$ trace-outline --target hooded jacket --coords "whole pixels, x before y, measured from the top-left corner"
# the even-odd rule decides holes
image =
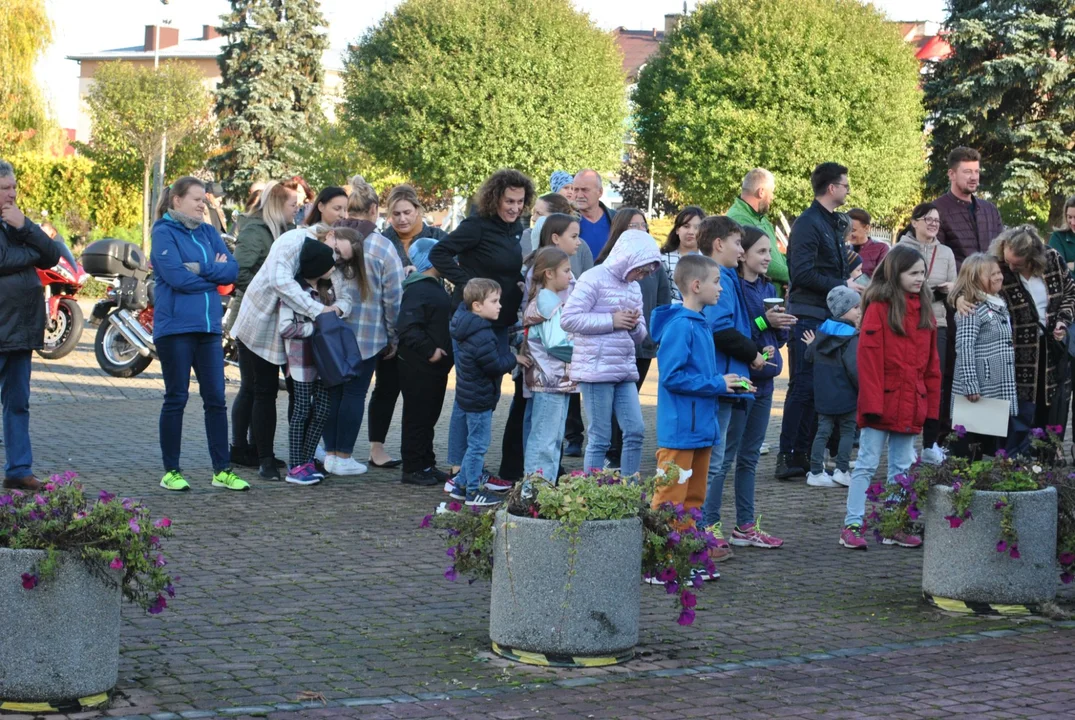
[[[815,409],[819,414],[832,416],[856,412],[858,400],[858,364],[857,357],[859,341],[859,331],[851,324],[838,320],[828,319],[818,328],[815,341],[806,348],[806,361],[814,363],[814,387]]]
[[[659,272],[659,254],[656,242],[649,233],[630,229],[621,236],[603,264],[593,268],[582,275],[564,308],[561,320],[562,328],[575,336],[571,373],[571,379],[580,382],[637,382],[636,348],[647,336],[642,293],[637,283],[626,281],[631,270],[652,266]],[[633,331],[613,329],[613,313],[620,310],[636,310],[641,316]]]
[[[409,245],[405,248],[401,239],[391,224],[386,223],[380,234],[391,242],[404,267],[409,266],[412,264],[408,254]],[[423,222],[421,228],[418,232],[410,241],[410,244],[421,238],[433,238],[439,242],[448,237],[448,233],[438,227],[428,225]]]
[[[779,330],[766,326],[766,330],[761,330],[756,320],[760,317],[764,318],[765,310],[764,299],[778,297],[776,286],[765,277],[759,277],[753,283],[740,277],[739,282],[742,289],[748,316],[751,320],[751,337],[756,347],[761,348],[772,346],[778,350],[775,354],[761,370],[750,370],[751,381],[756,387],[755,397],[763,398],[772,395],[775,377],[779,376],[783,368],[783,357],[779,350],[787,344],[788,330]]]
[[[704,314],[712,333],[716,354],[717,369],[722,375],[732,373],[745,377],[750,375],[750,366],[760,350],[752,337],[752,322],[748,312],[744,293],[737,271],[732,268],[720,267],[722,292],[717,304],[706,308]],[[730,391],[723,395],[727,398],[748,398],[753,396],[748,393],[737,393]]]
[[[187,333],[221,333],[222,304],[216,286],[235,283],[239,266],[212,225],[203,223],[192,231],[166,214],[153,224],[151,260],[155,283],[153,340],[171,335]],[[196,274],[186,267],[183,263],[198,263],[200,271]],[[221,264],[215,261],[217,254],[224,254],[227,260]]]
[[[42,348],[46,323],[44,291],[35,268],[46,269],[53,267],[60,259],[59,247],[34,223],[27,218],[20,230],[0,221],[0,352],[28,351]]]
[[[461,410],[470,413],[494,410],[500,397],[500,386],[503,375],[515,368],[516,360],[507,347],[501,347],[489,321],[468,310],[465,305],[460,304],[453,315],[450,326],[451,337],[457,342],[458,350],[455,359],[456,379],[455,398]]]
[[[529,392],[546,392],[566,394],[578,392],[577,383],[572,380],[569,374],[570,364],[548,353],[542,340],[542,333],[538,330],[548,323],[558,323],[565,297],[569,295],[570,289],[561,293],[556,293],[543,287],[528,304],[524,312],[522,323],[527,332],[526,349],[533,362],[531,366],[523,371],[526,388]]]
[[[446,376],[453,366],[452,343],[449,329],[451,316],[450,299],[440,280],[415,271],[403,281],[403,293],[397,322],[398,334],[398,356],[407,364],[408,368]],[[447,355],[436,363],[428,362],[438,348],[443,349]]]
[[[710,447],[719,443],[720,431],[717,418],[718,396],[726,394],[728,389],[719,371],[708,324],[704,316],[679,304],[658,307],[653,312],[651,320],[653,335],[659,346],[657,353],[659,374],[657,414],[657,444],[659,448],[682,450]]]

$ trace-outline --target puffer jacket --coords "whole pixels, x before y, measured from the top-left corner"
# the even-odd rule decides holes
[[[659,271],[659,253],[656,241],[644,231],[630,230],[622,235],[603,264],[595,267],[583,274],[566,304],[561,319],[562,328],[575,336],[571,376],[577,382],[637,382],[636,348],[647,336],[642,293],[637,283],[626,281],[631,270],[650,266]],[[622,310],[636,310],[641,318],[633,331],[613,329],[613,313]]]
[[[491,322],[468,310],[464,304],[459,304],[451,321],[450,332],[458,347],[458,351],[455,355],[455,367],[456,373],[455,398],[463,412],[482,412],[494,410],[500,397],[500,386],[503,375],[515,368],[516,360],[507,347],[502,347],[493,331]]]
[[[889,306],[887,302],[874,302],[869,305],[863,317],[857,357],[859,371],[858,426],[905,434],[921,433],[925,419],[938,419],[940,402],[940,377],[935,327],[919,328],[920,300],[918,295],[907,295],[903,336],[893,332],[888,321]]]
[[[816,413],[833,416],[856,412],[858,397],[858,376],[857,357],[859,337],[858,331],[852,324],[839,320],[828,319],[818,328],[815,341],[807,347],[805,355],[807,361],[814,363],[814,392]]]
[[[34,268],[49,269],[59,261],[59,247],[35,224],[27,219],[19,230],[0,221],[0,352],[15,352],[42,349],[46,320],[44,290]]]

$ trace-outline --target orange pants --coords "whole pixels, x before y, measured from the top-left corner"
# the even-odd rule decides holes
[[[691,450],[680,450],[659,448],[656,453],[658,468],[663,468],[670,464],[674,464],[683,470],[693,471],[686,483],[674,483],[657,489],[652,500],[652,507],[656,508],[663,503],[682,504],[686,509],[695,508],[701,509],[705,500],[708,478],[708,472],[712,447],[707,447]]]

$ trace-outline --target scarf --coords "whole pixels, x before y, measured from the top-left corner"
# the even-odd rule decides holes
[[[166,217],[168,217],[172,220],[179,223],[189,230],[193,230],[203,224],[203,219],[193,217],[172,209],[166,213]]]

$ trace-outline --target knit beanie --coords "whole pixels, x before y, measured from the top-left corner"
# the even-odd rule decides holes
[[[861,297],[859,293],[846,285],[841,285],[830,290],[827,296],[826,301],[829,310],[834,319],[839,319],[850,310],[859,305],[861,301]]]
[[[551,192],[558,193],[565,185],[573,184],[575,178],[564,170],[558,170],[553,172],[550,178],[550,182]]]
[[[421,238],[411,243],[408,252],[409,259],[414,266],[417,272],[422,273],[432,268],[432,264],[429,259],[429,254],[433,247],[437,244],[437,240],[430,238]]]
[[[306,240],[303,245],[300,252],[298,277],[309,280],[319,278],[331,270],[335,264],[335,259],[333,249],[324,243],[314,240]]]

